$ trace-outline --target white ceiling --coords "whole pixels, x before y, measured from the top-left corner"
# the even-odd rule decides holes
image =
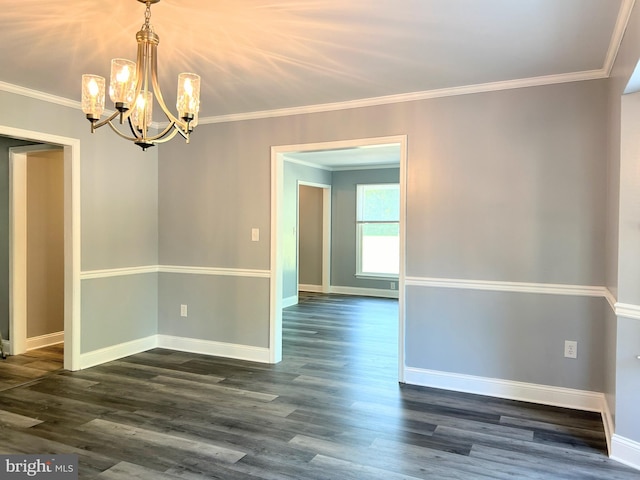
[[[395,99],[419,98],[432,92],[454,92],[461,87],[529,79],[538,83],[607,77],[633,0],[215,0],[164,0],[152,6],[151,22],[160,38],[159,65],[162,89],[169,105],[174,104],[176,79],[179,71],[194,71],[203,77],[201,119],[282,109],[339,108],[335,103],[373,104]],[[18,86],[75,101],[79,100],[81,73],[95,73],[108,77],[111,57],[135,58],[135,34],[143,22],[145,5],[135,0],[0,0],[0,83],[0,89],[11,90]]]
[[[330,171],[352,169],[391,167],[397,167],[400,161],[401,148],[400,144],[380,144],[365,146],[297,152],[289,152],[284,155],[285,160],[287,160],[322,168]]]

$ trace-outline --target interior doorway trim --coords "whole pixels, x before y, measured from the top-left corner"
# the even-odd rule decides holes
[[[307,186],[322,189],[322,270],[321,274],[322,278],[322,286],[321,284],[322,293],[330,293],[331,259],[331,185],[310,182],[298,180],[298,198],[297,202],[298,210],[298,225],[296,229],[296,243],[298,250],[297,269],[298,279],[297,283],[299,284],[299,251],[300,235],[299,220],[300,216],[299,205],[300,203],[299,198],[300,186]]]
[[[64,329],[65,335],[64,368],[70,370],[78,370],[80,366],[80,267],[81,263],[80,250],[81,235],[80,228],[80,140],[71,138],[3,126],[0,125],[0,135],[61,147],[63,150],[64,162]],[[26,156],[29,151],[47,150],[47,146],[38,145],[27,147],[15,147],[10,150],[10,203],[9,207],[10,225],[10,275],[9,336],[11,353],[14,354],[26,351],[26,319],[24,315],[26,308],[26,272],[22,270],[20,256],[26,254],[23,239],[25,223],[24,211],[16,211],[18,195],[26,194]]]
[[[271,146],[271,234],[270,269],[270,299],[269,356],[271,363],[276,363],[282,360],[282,337],[283,249],[282,214],[284,191],[284,154],[292,152],[301,152],[315,150],[325,150],[397,143],[400,147],[400,262],[398,285],[399,302],[398,371],[398,378],[400,382],[404,382],[405,348],[405,314],[406,212],[407,135],[393,136],[357,139],[342,141],[275,146]]]

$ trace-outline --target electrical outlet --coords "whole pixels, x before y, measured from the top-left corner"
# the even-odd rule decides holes
[[[187,305],[185,304],[181,304],[180,309],[180,313],[181,317],[187,317],[188,315]]]
[[[396,286],[395,282],[390,282],[390,288],[391,290],[395,290]]]
[[[564,353],[564,357],[569,358],[577,358],[577,341],[572,341],[566,340],[565,342]]]

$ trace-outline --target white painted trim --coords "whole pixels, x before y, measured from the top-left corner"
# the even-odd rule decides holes
[[[231,276],[242,277],[265,278],[270,278],[271,274],[270,270],[248,269],[229,268],[207,267],[181,266],[159,265],[159,273],[197,274],[195,275]]]
[[[77,139],[0,125],[0,135],[42,143],[62,146],[64,153],[64,228],[65,232],[64,253],[65,258],[64,273],[64,328],[66,340],[64,355],[64,368],[68,370],[76,370],[80,368],[81,336],[81,301],[80,278],[81,252],[81,207],[80,196],[81,184],[80,161],[80,141]]]
[[[391,136],[305,144],[297,144],[271,147],[271,243],[270,262],[271,272],[270,295],[270,337],[271,363],[278,363],[282,358],[282,280],[283,272],[282,257],[283,239],[281,212],[283,199],[284,169],[285,154],[289,152],[301,152],[313,150],[326,150],[396,143],[400,144],[401,224],[400,229],[400,262],[399,291],[395,293],[394,298],[399,298],[399,327],[400,339],[404,338],[405,321],[404,308],[404,294],[400,294],[403,290],[405,254],[405,238],[404,223],[406,219],[406,191],[407,135]],[[399,340],[399,380],[403,381],[404,340]],[[390,293],[386,289],[379,292]],[[360,292],[355,295],[364,294]]]
[[[627,27],[636,0],[623,0],[619,12],[605,60],[603,70],[607,77],[609,77],[613,67]]]
[[[400,194],[399,252],[400,257],[399,262],[398,289],[397,293],[398,303],[398,314],[399,318],[398,327],[398,379],[401,383],[405,382],[405,369],[406,361],[405,357],[406,341],[406,310],[405,306],[406,298],[406,237],[407,220],[408,172],[408,136],[401,137],[400,146],[400,159],[399,172]]]
[[[302,284],[298,284],[298,289],[299,291],[316,293],[323,293],[323,286],[321,285]]]
[[[607,73],[604,69],[544,76],[464,86],[401,94],[391,95],[340,102],[286,108],[216,116],[200,118],[199,123],[204,124],[222,123],[271,118],[314,113],[326,112],[391,104],[447,97],[506,90],[582,81],[607,78]]]
[[[58,344],[64,342],[64,331],[60,331],[62,332],[57,332],[29,338],[26,339],[26,349],[27,351],[45,347]]]
[[[27,324],[27,189],[27,156],[28,150],[9,148],[9,155],[9,255],[9,335],[12,353],[19,354],[26,352]]]
[[[154,265],[144,266],[128,267],[107,269],[86,271],[81,271],[81,280],[104,278],[151,273],[159,273],[160,266]]]
[[[536,283],[511,282],[480,280],[453,279],[441,278],[415,277],[407,277],[405,282],[407,286],[437,287],[446,288],[510,292],[582,296],[597,297],[606,297],[607,288],[600,286],[592,286]]]
[[[367,170],[374,170],[383,169],[398,168],[398,163],[390,163],[367,165],[339,166],[333,167],[307,161],[290,157],[288,155],[284,155],[286,162],[297,164],[304,166],[331,172],[338,171]]]
[[[630,319],[640,320],[640,306],[636,305],[622,303],[616,302],[614,306],[614,310],[617,316],[618,316]]]
[[[298,295],[293,295],[282,300],[282,308],[285,308],[299,304],[298,303]]]
[[[284,161],[281,155],[284,148],[271,146],[271,196],[270,207],[271,230],[270,241],[270,268],[271,272],[270,283],[270,308],[269,333],[270,363],[276,364],[282,360],[282,310],[284,306],[283,297],[283,268],[282,264],[283,252],[283,244],[282,240],[283,234],[282,209],[284,193]]]
[[[337,294],[345,295],[362,296],[379,297],[388,298],[399,298],[399,291],[397,290],[367,288],[343,286],[331,286],[330,293]]]
[[[81,102],[54,95],[25,87],[0,81],[0,91],[4,91],[47,102],[67,107],[69,107],[81,110]]]
[[[609,62],[613,63],[617,54],[616,43],[619,49],[621,38],[615,37],[622,25],[626,26],[624,19],[619,17],[607,57],[607,63],[603,69],[568,73],[494,82],[456,87],[382,96],[355,100],[251,112],[205,117],[199,118],[199,125],[281,117],[304,114],[317,113],[367,107],[464,95],[515,89],[607,78],[609,74]],[[0,81],[0,90],[56,104],[81,110],[81,102]],[[166,127],[166,122],[153,123],[156,127],[161,128]],[[622,11],[627,9],[627,4],[631,0],[625,0]],[[626,21],[631,10],[629,9]]]
[[[407,367],[405,374],[405,381],[409,384],[509,399],[595,412],[602,412],[604,397],[604,393],[579,390],[543,385],[452,373]]]
[[[96,350],[81,355],[80,368],[84,369],[156,348],[162,348],[179,351],[208,355],[265,363],[270,363],[270,352],[268,348],[234,344],[198,339],[158,334]]]
[[[612,439],[614,434],[615,428],[614,420],[607,400],[606,395],[604,395],[602,409],[601,408],[602,414],[601,412],[605,434],[605,438],[607,443],[607,450],[610,457],[613,450]]]
[[[615,308],[616,300],[616,299],[612,292],[607,288],[605,288],[605,297],[609,305],[615,314],[616,306]]]
[[[616,434],[614,434],[612,440],[612,451],[611,458],[630,467],[640,470],[640,443]]]
[[[81,354],[80,363],[80,369],[88,368],[125,357],[146,351],[157,347],[158,340],[156,335],[146,337],[123,343]]]
[[[114,277],[132,275],[154,273],[167,273],[190,274],[220,276],[252,277],[255,278],[270,278],[270,270],[205,267],[183,266],[155,265],[147,265],[145,266],[138,266],[86,271],[81,272],[80,276],[82,280]]]
[[[270,353],[268,348],[234,344],[198,339],[165,335],[157,335],[157,347],[186,352],[230,358],[263,363],[270,363]]]

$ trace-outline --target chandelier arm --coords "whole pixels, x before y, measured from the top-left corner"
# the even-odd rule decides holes
[[[130,115],[127,119],[128,124],[129,128],[133,135],[136,140],[142,140],[142,137],[139,136],[134,127]]]
[[[119,115],[119,111],[115,111],[114,113],[104,120],[99,122],[93,123],[92,125],[92,129],[95,130],[109,123]]]
[[[121,137],[127,140],[135,142],[136,141],[140,140],[140,137],[134,136],[135,137],[130,137],[121,132],[110,120],[108,124],[115,133]]]
[[[181,132],[180,129],[174,128],[173,131],[167,133],[165,137],[161,137],[160,139],[154,140],[154,143],[164,143],[174,138],[175,137],[177,133]]]
[[[181,128],[177,126],[175,126],[175,130],[186,140],[186,143],[189,143],[190,135],[190,131],[186,131]]]
[[[174,125],[172,121],[162,132],[156,135],[150,137],[146,137],[145,136],[144,141],[156,142],[161,139],[169,133],[172,127],[174,127]]]
[[[187,126],[185,122],[183,122],[173,115],[166,105],[160,88],[157,76],[157,50],[156,45],[150,45],[151,49],[151,78],[153,90],[157,101],[169,121],[176,125],[181,129],[186,130]]]

